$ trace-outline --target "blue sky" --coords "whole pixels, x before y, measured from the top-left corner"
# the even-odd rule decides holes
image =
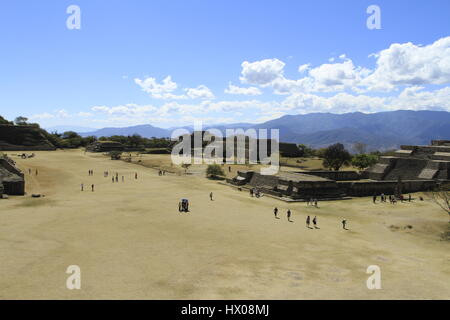
[[[371,112],[401,109],[420,109],[450,110],[450,0],[406,1],[351,0],[339,1],[289,1],[249,0],[243,1],[103,0],[39,1],[5,0],[0,3],[0,114],[10,119],[22,114],[45,127],[57,125],[73,125],[90,127],[123,126],[148,123],[163,127],[193,124],[194,118],[209,123],[240,122],[260,122],[287,114],[318,112]],[[68,30],[66,8],[75,4],[81,9],[81,30]],[[370,5],[377,5],[381,11],[381,29],[369,30],[365,24],[369,16],[366,11]]]

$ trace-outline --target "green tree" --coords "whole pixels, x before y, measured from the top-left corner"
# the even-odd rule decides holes
[[[299,144],[298,147],[302,155],[302,157],[311,157],[315,156],[315,150],[312,148],[304,144]]]
[[[219,164],[209,164],[206,171],[206,175],[210,177],[225,176],[225,174],[222,168]]]
[[[323,157],[324,158],[323,163],[324,167],[337,171],[343,166],[348,166],[350,163],[352,158],[350,154],[344,147],[340,142],[336,144],[332,145],[325,149]]]
[[[28,120],[28,118],[21,116],[17,117],[16,117],[14,121],[16,125],[26,125]]]
[[[363,170],[372,166],[378,162],[378,156],[371,154],[358,154],[352,158],[351,164],[360,170]]]

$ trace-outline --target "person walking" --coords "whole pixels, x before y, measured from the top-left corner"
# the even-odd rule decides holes
[[[313,221],[314,228],[317,229],[317,217],[315,216],[312,221]]]
[[[346,219],[343,219],[342,221],[342,225],[344,230],[348,230],[346,228],[346,223],[347,223]]]
[[[277,213],[278,215],[278,209],[276,206],[274,209],[274,214],[275,218],[278,218]]]
[[[310,227],[310,216],[308,215],[306,219],[306,224],[309,229]]]
[[[210,196],[209,194],[210,197],[210,200],[213,201],[213,192],[210,192]]]
[[[291,222],[290,217],[291,217],[291,213],[290,209],[288,209],[287,214],[287,218],[289,222]]]
[[[85,184],[81,183],[81,191],[84,191],[84,185]]]
[[[92,192],[94,192],[94,184],[92,184],[91,187]]]
[[[317,209],[318,207],[318,202],[317,197],[314,202],[314,205]]]
[[[136,181],[138,179],[138,175],[136,171],[135,176]]]

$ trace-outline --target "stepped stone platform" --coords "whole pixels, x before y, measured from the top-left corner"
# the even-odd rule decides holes
[[[368,174],[369,178],[377,181],[402,179],[407,180],[450,180],[450,140],[437,140],[432,142],[430,146],[413,146],[405,145],[395,152],[394,156],[382,157],[379,162],[368,170]]]
[[[0,124],[0,150],[7,151],[49,151],[56,150],[55,146],[50,143],[46,137],[43,131],[38,127],[30,125],[20,125]]]
[[[14,161],[6,156],[0,156],[0,197],[2,194],[13,195],[25,195],[25,181],[23,173],[16,167]]]
[[[256,188],[265,193],[280,199],[303,200],[314,198],[323,200],[340,199],[345,199],[349,196],[370,196],[383,194],[388,195],[399,195],[399,193],[410,193],[431,190],[450,181],[450,140],[441,140],[432,142],[431,146],[404,146],[392,156],[381,157],[379,162],[365,172],[359,173],[350,171],[346,172],[324,171],[298,172],[280,172],[275,175],[268,176],[252,171],[239,171],[236,177],[226,181],[230,184],[247,188]]]

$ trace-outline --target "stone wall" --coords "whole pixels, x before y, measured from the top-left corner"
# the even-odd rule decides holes
[[[359,173],[355,171],[307,171],[309,172],[304,172],[304,173],[329,179],[336,181],[349,181],[362,179]]]
[[[0,184],[3,190],[2,192],[9,195],[25,195],[25,181],[23,173],[12,164],[11,162],[4,158],[0,158]]]
[[[385,195],[393,194],[397,185],[397,181],[359,181],[357,182],[338,182],[339,187],[349,196],[373,196],[374,194],[379,195],[382,193],[387,194]],[[437,182],[433,180],[408,180],[406,181],[402,181],[402,187],[403,193],[410,193],[429,190],[437,186]]]

